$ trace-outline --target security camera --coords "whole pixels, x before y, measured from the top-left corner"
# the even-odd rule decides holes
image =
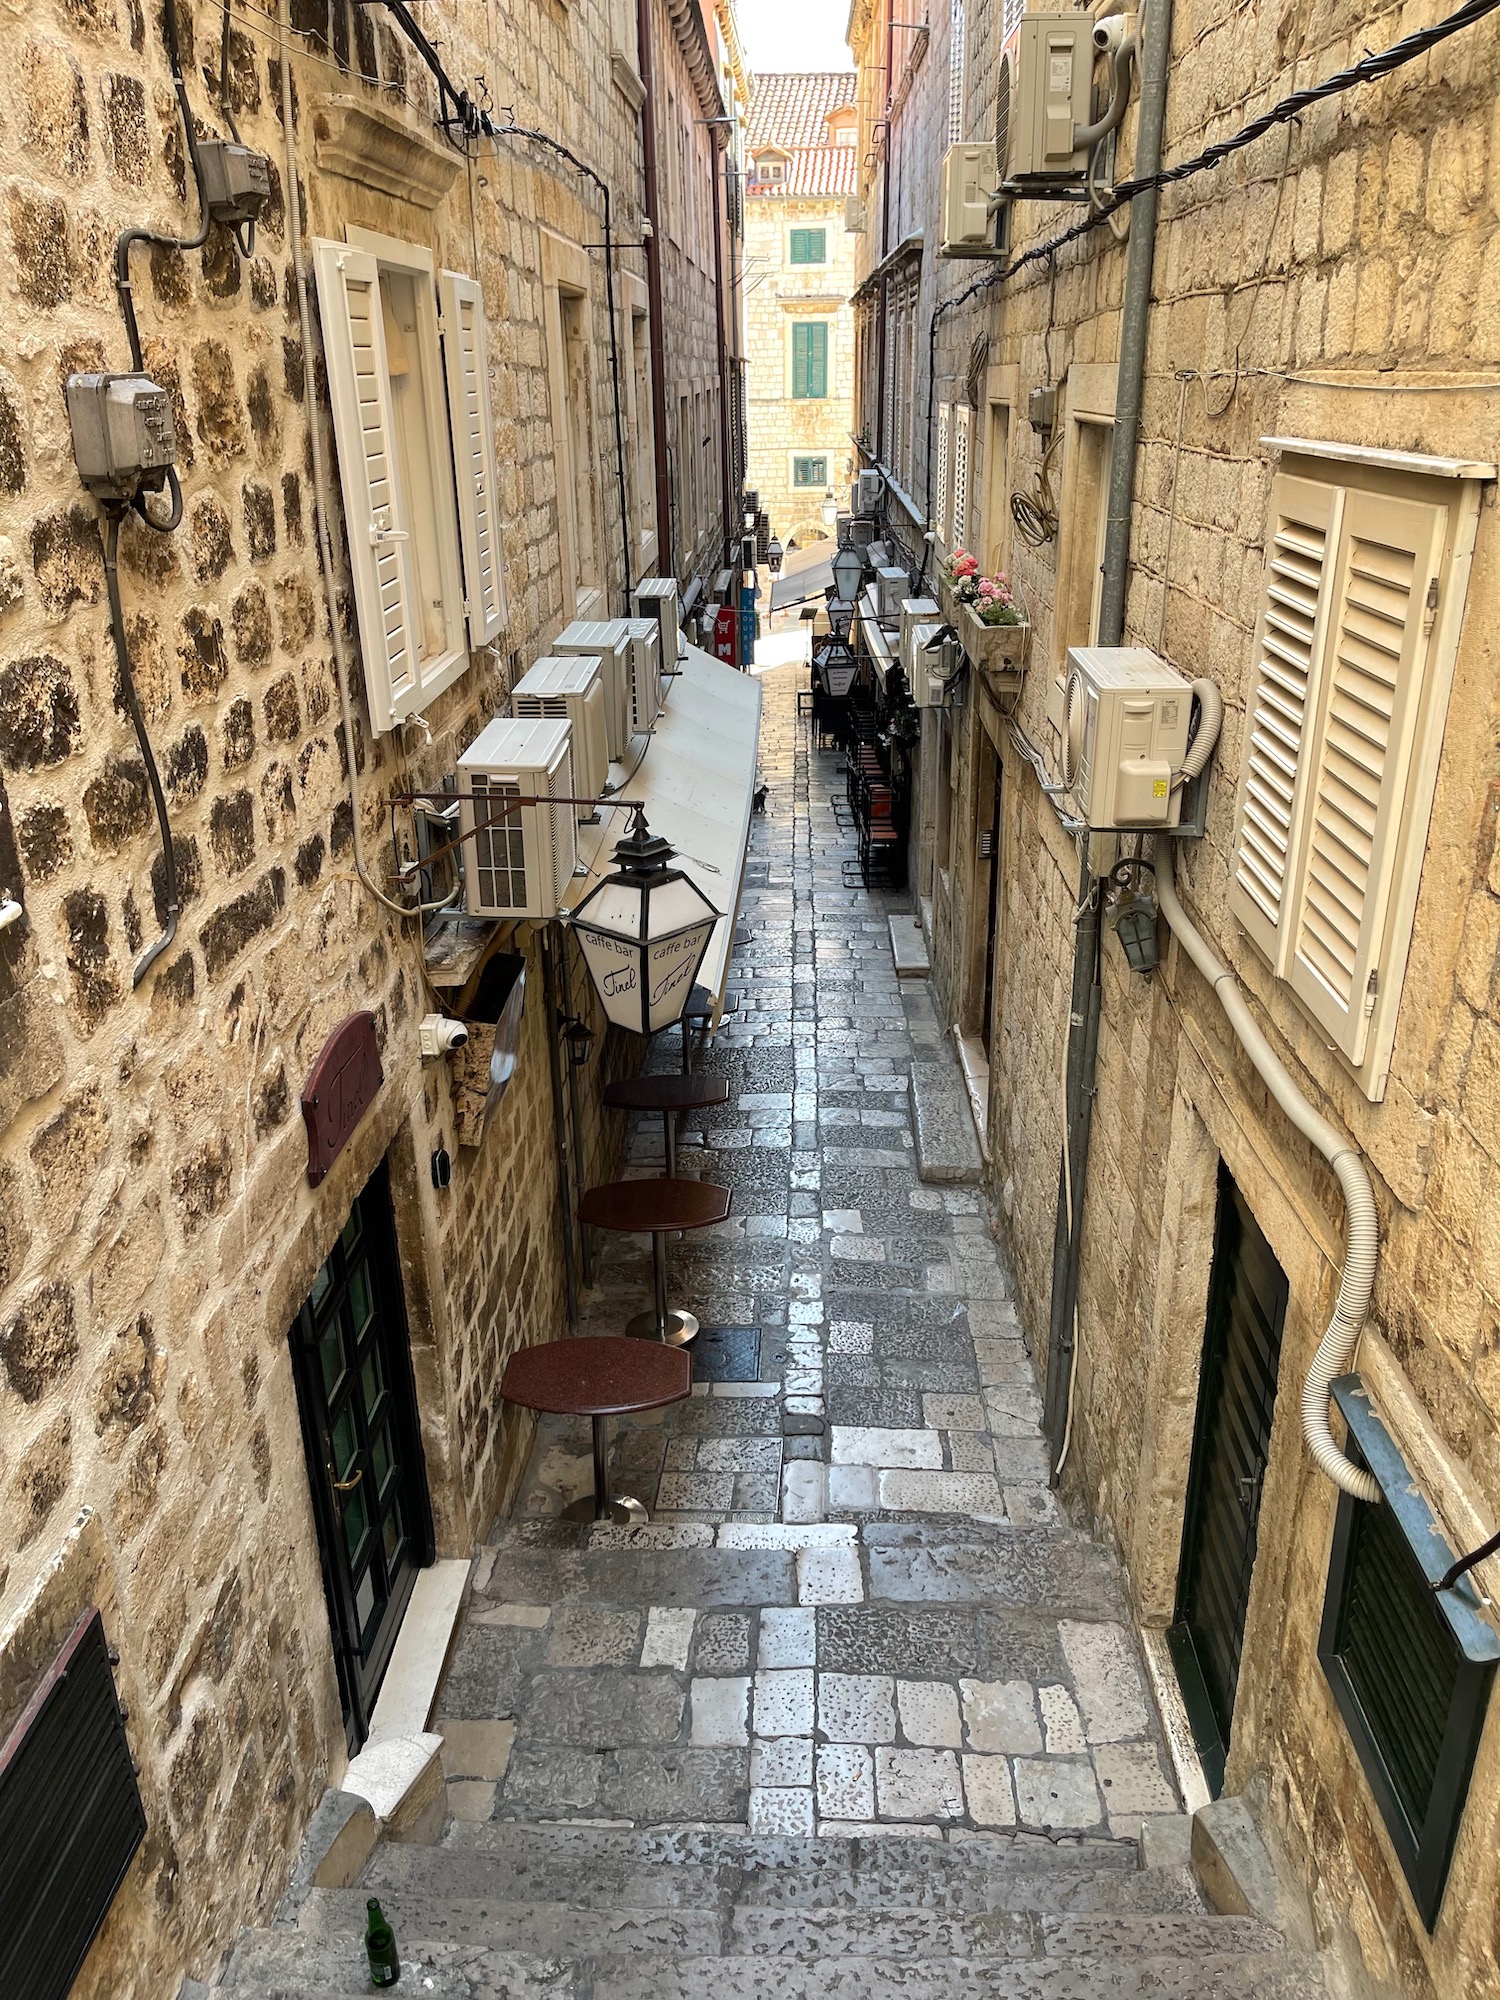
[[[469,1030],[463,1022],[438,1013],[429,1013],[422,1018],[419,1025],[419,1043],[422,1060],[434,1060],[454,1053],[465,1047],[469,1039]]]

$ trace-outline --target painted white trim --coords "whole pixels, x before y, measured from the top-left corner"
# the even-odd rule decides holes
[[[1500,478],[1500,467],[1491,462],[1460,459],[1332,441],[1289,437],[1265,436],[1259,442],[1271,452],[1329,460],[1370,468],[1378,468],[1430,477],[1494,481]]]

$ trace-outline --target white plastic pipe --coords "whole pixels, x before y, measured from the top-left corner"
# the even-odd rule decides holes
[[[1184,757],[1179,776],[1184,783],[1196,778],[1206,767],[1218,740],[1222,724],[1223,707],[1222,698],[1216,684],[1211,679],[1199,677],[1191,682],[1191,693],[1199,707],[1199,727]]]
[[[1378,1254],[1378,1218],[1369,1176],[1355,1147],[1308,1103],[1256,1024],[1231,973],[1219,962],[1183,909],[1174,887],[1172,841],[1158,840],[1155,883],[1160,909],[1185,951],[1212,987],[1236,1036],[1286,1117],[1323,1155],[1338,1177],[1346,1208],[1345,1262],[1333,1315],[1317,1349],[1303,1387],[1301,1409],[1303,1435],[1316,1465],[1342,1490],[1367,1503],[1381,1500],[1380,1488],[1370,1474],[1349,1462],[1332,1437],[1328,1414],[1330,1384],[1348,1368],[1368,1311]]]

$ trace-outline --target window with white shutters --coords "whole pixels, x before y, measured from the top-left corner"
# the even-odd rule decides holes
[[[485,315],[481,288],[475,279],[446,270],[442,274],[443,342],[465,588],[466,615],[471,646],[487,643],[498,635],[506,619],[494,428],[490,393]]]
[[[313,249],[350,560],[371,726],[379,734],[423,710],[468,667],[448,409],[431,252],[352,228],[349,243],[315,239]]]
[[[949,544],[948,483],[950,423],[951,415],[949,403],[943,402],[938,405],[933,486],[934,526],[939,546],[946,548]]]
[[[948,118],[948,143],[950,147],[962,143],[964,133],[966,62],[966,0],[951,0],[950,23],[950,64]]]
[[[952,454],[953,458],[950,530],[953,546],[967,546],[971,413],[969,404],[955,405],[953,420]]]
[[[1282,473],[1273,484],[1262,602],[1249,695],[1231,890],[1232,912],[1331,1043],[1358,1072],[1368,1096],[1383,1095],[1423,849],[1469,547],[1449,488],[1435,480],[1396,479],[1369,485]],[[1434,635],[1448,592],[1455,593],[1441,670]]]

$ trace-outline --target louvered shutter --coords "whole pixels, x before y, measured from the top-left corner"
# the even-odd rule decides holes
[[[809,344],[808,339],[809,327],[807,323],[794,323],[792,328],[793,366],[792,394],[794,399],[803,399],[809,395]]]
[[[943,402],[938,408],[933,489],[935,511],[934,524],[939,546],[949,546],[948,481],[950,422],[951,415],[949,403]]]
[[[391,729],[410,710],[419,682],[417,615],[409,554],[408,525],[403,519],[392,448],[393,417],[376,258],[334,240],[314,239],[314,259],[355,600],[372,728],[378,733]]]
[[[971,411],[967,404],[959,404],[954,411],[953,434],[953,468],[951,534],[955,546],[967,546],[970,429]]]
[[[1311,706],[1324,629],[1342,493],[1329,485],[1284,475],[1273,483],[1262,605],[1247,712],[1247,735],[1231,889],[1231,910],[1279,973],[1284,973],[1287,954],[1283,921],[1292,890],[1305,738],[1311,731]]]
[[[470,277],[446,270],[441,275],[444,359],[470,644],[476,647],[495,638],[505,624],[506,612],[498,499],[498,484],[483,301],[480,285]]]
[[[951,0],[950,21],[950,62],[947,142],[950,147],[960,144],[963,138],[965,101],[966,11],[965,0]]]
[[[1447,508],[1352,489],[1345,493],[1315,707],[1317,725],[1308,756],[1306,834],[1299,866],[1288,979],[1298,996],[1352,1062],[1363,1060],[1393,883],[1433,605],[1429,604],[1443,550]]]

